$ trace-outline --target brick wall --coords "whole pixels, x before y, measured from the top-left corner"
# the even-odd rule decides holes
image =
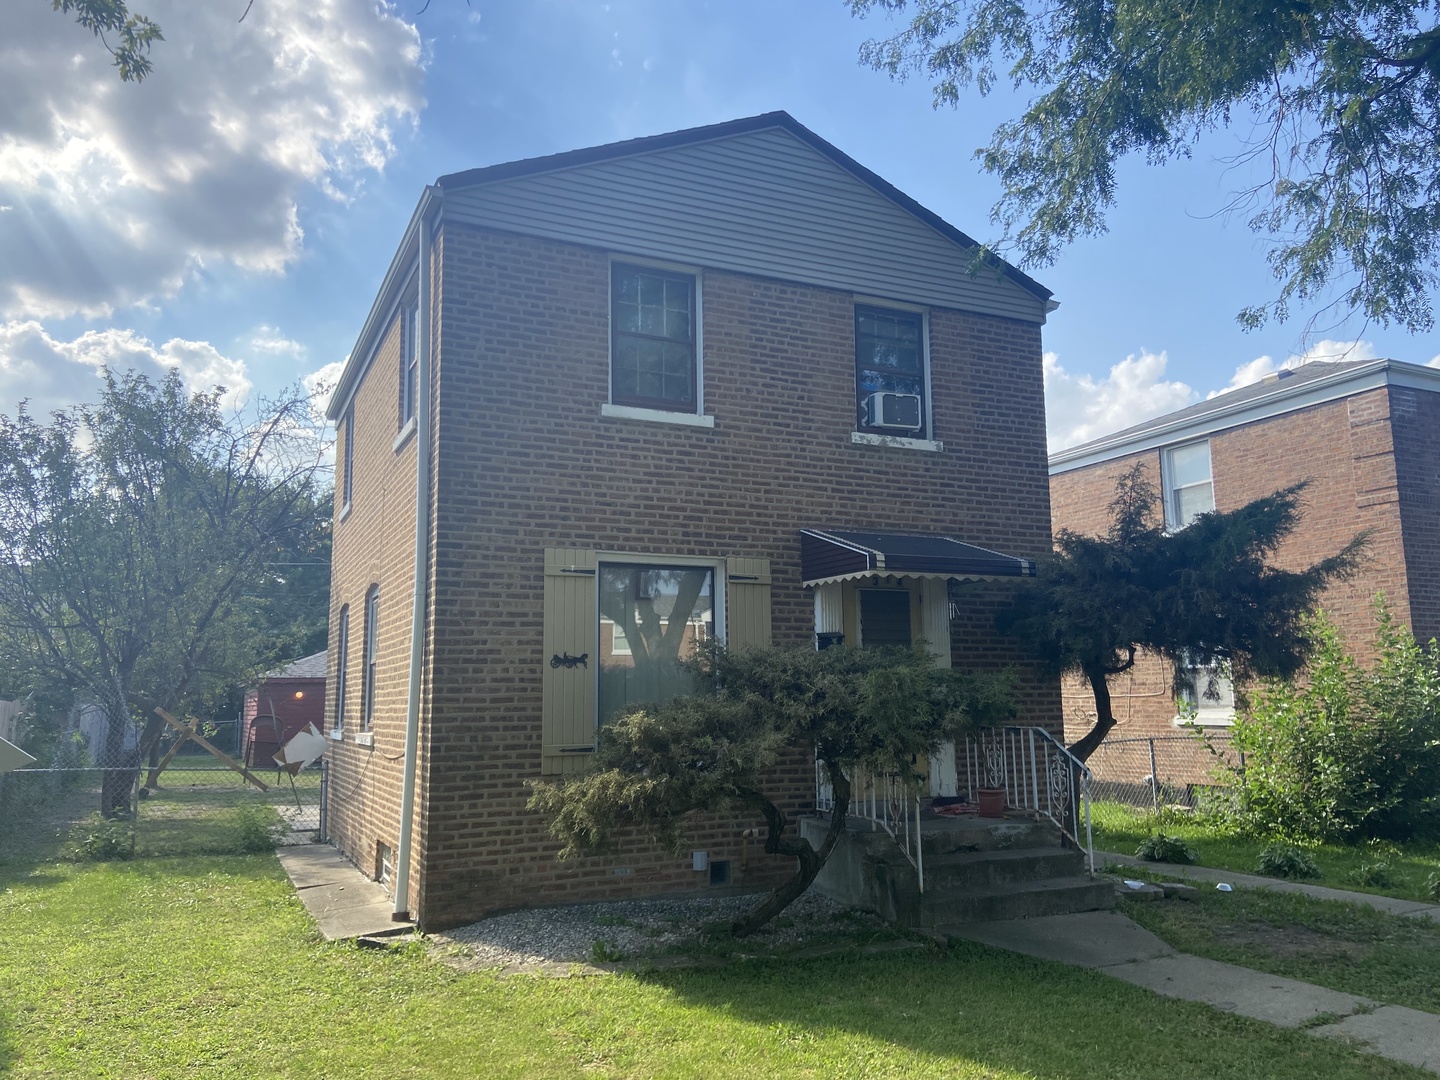
[[[1371,530],[1366,566],[1354,580],[1333,584],[1320,603],[1338,624],[1352,650],[1367,657],[1373,632],[1372,601],[1376,591],[1385,591],[1398,618],[1410,619],[1408,576],[1401,534],[1395,446],[1391,436],[1390,390],[1383,388],[1221,432],[1211,437],[1211,464],[1217,510],[1230,510],[1305,479],[1311,482],[1303,496],[1303,517],[1295,532],[1276,554],[1274,564],[1297,570],[1336,553],[1360,531]],[[1109,525],[1105,508],[1114,490],[1115,478],[1143,459],[1158,487],[1161,452],[1157,450],[1058,474],[1050,478],[1055,528],[1098,534]],[[1110,680],[1117,724],[1113,737],[1174,733],[1175,710],[1169,667],[1154,657],[1142,657],[1133,671]],[[1068,738],[1077,738],[1094,722],[1093,696],[1080,680],[1065,680],[1063,695]]]
[[[1390,394],[1399,495],[1399,506],[1403,527],[1412,629],[1421,642],[1440,636],[1440,393],[1392,386]]]
[[[609,263],[604,252],[447,223],[441,237],[435,549],[430,687],[422,746],[419,879],[412,907],[434,929],[510,906],[704,889],[688,860],[691,846],[730,861],[737,884],[763,883],[790,873],[794,864],[742,848],[741,830],[759,821],[700,820],[681,856],[630,838],[615,857],[559,863],[542,817],[526,810],[527,782],[540,776],[543,548],[566,545],[665,556],[756,556],[772,560],[774,640],[807,643],[813,631],[812,597],[800,585],[798,529],[817,526],[940,532],[1019,556],[1034,557],[1050,547],[1039,327],[943,310],[931,313],[934,427],[944,453],[854,445],[853,297],[843,293],[707,270],[702,276],[705,411],[716,418],[712,429],[601,417],[608,397]],[[380,752],[400,753],[398,726],[388,735],[377,721],[376,748],[368,754],[347,744],[335,767],[348,815],[331,830],[360,851],[395,827],[398,774]],[[1003,588],[977,585],[955,628],[956,664],[997,665],[1012,659],[989,630]],[[799,753],[774,780],[779,802],[792,812],[813,798],[813,768]],[[336,581],[387,573],[409,585],[410,553],[361,574],[350,561],[344,522],[336,533]],[[382,643],[382,685],[394,685],[396,721],[402,710],[407,626]],[[1024,689],[1025,719],[1058,729],[1058,688],[1032,678]],[[377,549],[414,528],[408,503],[374,535],[357,533],[356,542]],[[413,460],[391,454],[388,442],[356,469],[358,503],[370,468],[413,471]],[[393,364],[381,358],[361,392],[394,403]],[[352,682],[356,685],[362,633],[352,614]]]

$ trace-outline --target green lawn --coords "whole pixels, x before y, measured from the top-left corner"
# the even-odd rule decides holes
[[[1092,813],[1095,849],[1133,855],[1140,842],[1156,831],[1183,838],[1196,852],[1199,865],[1254,874],[1261,853],[1269,841],[1230,835],[1206,817],[1191,817],[1171,812],[1159,818],[1152,813],[1115,803],[1096,803]],[[1434,899],[1426,893],[1426,879],[1431,874],[1440,874],[1440,843],[1418,842],[1405,845],[1363,845],[1313,844],[1302,848],[1315,862],[1323,875],[1311,883],[1356,891],[1369,892],[1416,900]],[[1368,883],[1357,876],[1363,866],[1386,862],[1389,884]]]
[[[0,1072],[15,1077],[223,1077],[724,1076],[1082,1078],[1415,1078],[1430,1075],[1323,1040],[1184,1002],[1161,999],[1102,975],[971,946],[917,953],[763,961],[644,975],[559,980],[456,973],[413,946],[381,951],[322,943],[271,855],[0,867]]]
[[[1421,1010],[1440,1012],[1440,926],[1431,920],[1397,917],[1356,904],[1313,899],[1302,894],[1243,889],[1228,894],[1202,889],[1193,901],[1125,902],[1121,910],[1179,950]]]

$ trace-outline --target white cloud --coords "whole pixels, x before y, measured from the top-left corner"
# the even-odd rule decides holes
[[[1211,391],[1206,395],[1208,399],[1259,381],[1268,375],[1280,370],[1297,368],[1313,361],[1337,363],[1372,360],[1378,356],[1372,343],[1360,340],[1340,341],[1326,339],[1316,343],[1302,353],[1290,355],[1284,362],[1278,364],[1267,354],[1238,367],[1229,383],[1221,389]]]
[[[1053,452],[1099,437],[1193,403],[1200,396],[1186,383],[1163,380],[1168,358],[1164,352],[1154,353],[1143,350],[1110,367],[1107,377],[1098,380],[1087,374],[1070,375],[1060,364],[1057,354],[1048,353],[1043,357],[1049,450]]]
[[[252,271],[280,271],[297,256],[303,237],[296,203],[307,190],[345,199],[367,170],[380,169],[393,153],[393,127],[414,118],[421,107],[421,52],[417,32],[388,6],[367,0],[263,0],[237,23],[239,5],[191,0],[149,0],[143,8],[162,28],[166,39],[152,48],[153,73],[141,84],[121,84],[101,44],[69,17],[29,0],[8,10],[0,46],[0,203],[9,209],[0,216],[0,314],[15,317],[97,316],[176,291],[190,274],[207,265],[228,264]]]
[[[312,396],[312,412],[319,422],[324,422],[324,416],[331,395],[337,385],[345,365],[345,360],[329,363],[302,378],[302,383],[307,392]]]
[[[157,380],[173,369],[178,370],[186,386],[193,391],[208,391],[220,385],[226,388],[225,402],[235,405],[243,404],[252,387],[244,361],[224,356],[208,343],[175,338],[158,345],[131,331],[119,329],[86,332],[71,341],[53,339],[38,322],[16,320],[0,324],[0,402],[15,403],[25,398],[31,415],[45,419],[52,411],[94,398],[99,391],[102,366],[118,372],[132,368]]]
[[[288,338],[277,328],[261,324],[252,334],[248,343],[253,350],[262,353],[278,355],[287,355],[299,358],[306,354],[307,350],[303,344]]]

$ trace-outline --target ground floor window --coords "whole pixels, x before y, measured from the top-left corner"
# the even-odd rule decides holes
[[[1188,655],[1182,659],[1177,682],[1178,697],[1183,706],[1180,719],[1189,720],[1202,725],[1228,725],[1233,721],[1235,710],[1234,688],[1230,676],[1228,663],[1218,658]]]
[[[707,565],[601,564],[599,571],[599,721],[605,724],[634,704],[663,702],[695,690],[693,677],[681,665],[714,631],[715,568]]]

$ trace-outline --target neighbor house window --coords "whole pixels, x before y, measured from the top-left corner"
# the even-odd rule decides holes
[[[360,728],[364,731],[370,731],[373,725],[376,691],[379,597],[377,586],[372,586],[367,593],[365,601],[364,658]]]
[[[1164,453],[1162,470],[1165,493],[1165,518],[1168,529],[1177,530],[1186,527],[1199,515],[1213,511],[1215,507],[1211,469],[1210,445],[1207,440],[1167,449]]]
[[[333,730],[337,732],[343,731],[345,716],[345,705],[347,686],[348,653],[349,645],[349,609],[346,605],[341,608],[338,619],[337,642],[337,662],[335,688],[335,704]]]
[[[681,665],[714,631],[715,568],[704,565],[601,564],[599,571],[599,614],[602,622],[614,625],[609,648],[600,654],[598,719],[603,723],[616,718],[632,705],[660,703],[697,690],[693,675]],[[602,649],[607,639],[601,634]]]
[[[611,404],[678,412],[697,413],[699,403],[696,338],[696,279],[694,275],[617,263],[612,265],[612,297]]]
[[[344,446],[343,450],[342,483],[342,508],[348,507],[351,501],[353,481],[353,458],[354,428],[353,405],[345,413],[342,421]]]
[[[400,325],[401,336],[400,361],[400,410],[399,423],[402,428],[414,418],[417,406],[418,382],[418,307],[407,303],[401,308]]]
[[[1202,725],[1232,723],[1235,712],[1234,688],[1230,677],[1228,664],[1216,658],[1187,653],[1182,659],[1179,669],[1178,688],[1179,700],[1186,706],[1180,719],[1193,721]]]
[[[927,395],[925,321],[924,313],[857,304],[855,313],[857,432],[926,439],[929,424]]]

